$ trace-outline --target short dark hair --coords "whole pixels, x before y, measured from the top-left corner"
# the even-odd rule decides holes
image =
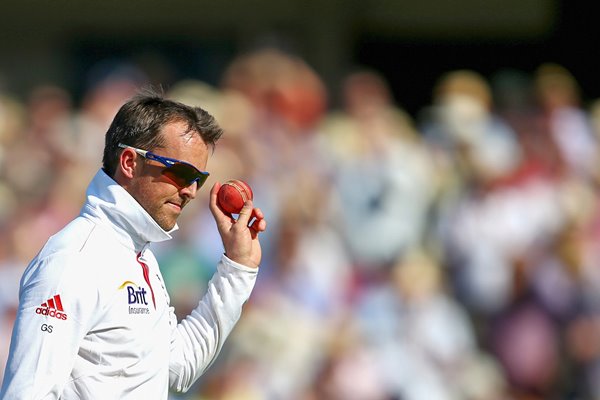
[[[187,133],[197,133],[207,145],[213,148],[223,132],[213,116],[200,107],[189,106],[173,100],[167,99],[162,91],[154,88],[144,88],[139,93],[124,104],[118,111],[106,133],[103,157],[103,169],[109,176],[114,177],[120,154],[122,150],[118,145],[120,143],[150,151],[160,147],[164,146],[164,138],[161,134],[162,128],[168,124],[175,122],[185,122],[188,126]]]

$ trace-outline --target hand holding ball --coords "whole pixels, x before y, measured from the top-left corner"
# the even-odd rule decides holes
[[[216,181],[211,190],[209,207],[215,220],[219,234],[222,240],[224,253],[230,260],[251,268],[258,268],[262,255],[259,234],[266,230],[267,224],[263,212],[252,203],[253,197],[253,191],[244,181],[233,179],[221,184]]]
[[[248,200],[253,200],[253,193],[249,185],[242,181],[237,179],[233,179],[224,183],[220,188],[217,195],[218,203],[223,210],[231,214],[239,214],[244,204]]]

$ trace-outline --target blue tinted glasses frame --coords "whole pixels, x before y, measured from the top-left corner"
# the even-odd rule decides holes
[[[198,170],[195,166],[187,162],[172,158],[164,157],[151,152],[120,143],[117,145],[121,148],[129,148],[135,151],[139,155],[149,160],[161,162],[166,168],[161,172],[176,184],[181,187],[186,187],[196,183],[198,190],[205,183],[209,175],[208,172]]]

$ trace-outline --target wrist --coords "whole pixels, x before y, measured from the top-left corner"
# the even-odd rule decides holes
[[[231,255],[227,253],[223,253],[224,258],[237,265],[243,267],[251,269],[258,269],[259,265],[259,264],[252,260],[251,258],[247,257],[242,257],[234,255]]]

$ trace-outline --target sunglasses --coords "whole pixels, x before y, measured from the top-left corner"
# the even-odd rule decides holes
[[[120,143],[117,145],[121,148],[129,148],[135,151],[139,155],[146,159],[156,161],[162,163],[166,167],[161,173],[171,180],[180,187],[187,187],[197,182],[197,188],[200,189],[206,181],[210,173],[199,170],[191,164],[177,159],[160,156],[151,152]]]

